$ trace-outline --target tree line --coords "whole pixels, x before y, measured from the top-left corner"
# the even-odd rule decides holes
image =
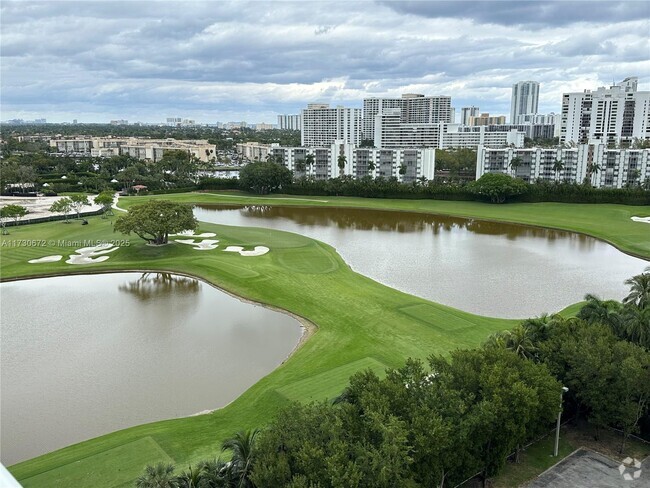
[[[611,426],[622,429],[621,453],[631,433],[650,434],[650,266],[644,272],[627,280],[631,290],[623,302],[603,301],[589,294],[576,317],[544,316],[523,321],[513,329],[492,335],[481,348],[454,351],[448,356],[433,355],[426,361],[408,359],[402,368],[388,370],[383,378],[369,370],[353,375],[344,391],[335,400],[307,404],[294,403],[284,408],[264,430],[241,431],[224,443],[222,451],[230,458],[206,460],[178,475],[173,465],[148,466],[135,485],[139,487],[270,487],[303,488],[356,487],[451,487],[479,473],[484,482],[498,473],[510,455],[516,460],[522,447],[548,430],[560,410],[588,420],[597,430]],[[562,385],[569,388],[560,405]]]

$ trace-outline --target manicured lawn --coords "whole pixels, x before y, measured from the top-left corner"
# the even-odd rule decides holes
[[[260,197],[238,192],[215,192],[213,193],[191,193],[167,195],[159,195],[152,197],[192,203],[265,204],[311,206],[340,206],[362,208],[409,211],[512,222],[573,231],[587,234],[607,241],[626,252],[650,260],[650,225],[631,221],[632,216],[650,216],[650,207],[609,204],[522,203],[497,205],[476,202],[429,200],[375,199],[368,198],[276,195]],[[120,199],[124,206],[132,204],[137,198]]]
[[[240,296],[289,311],[318,325],[318,331],[286,362],[227,407],[207,415],[157,422],[115,432],[12,466],[10,470],[25,487],[58,486],[119,486],[131,483],[147,463],[171,459],[181,470],[189,463],[217,455],[222,441],[240,429],[265,425],[280,408],[292,401],[331,398],[340,392],[353,372],[367,368],[380,372],[385,367],[399,367],[407,357],[426,357],[480,344],[491,332],[511,327],[516,321],[476,316],[393,290],[353,272],[330,246],[296,234],[257,228],[240,228],[201,223],[200,231],[215,231],[220,242],[217,251],[194,251],[190,246],[175,244],[159,247],[146,246],[136,235],[129,238],[131,245],[120,248],[104,263],[76,267],[63,263],[69,253],[91,244],[58,241],[122,240],[125,236],[113,232],[110,219],[95,218],[86,226],[57,222],[16,227],[0,240],[0,271],[3,279],[35,275],[126,270],[166,270],[194,275]],[[607,205],[522,204],[497,206],[470,202],[417,201],[319,197],[313,199],[284,197],[257,198],[245,195],[181,194],[154,197],[194,203],[267,203],[303,205],[336,205],[417,211],[527,223],[584,232],[609,241],[627,251],[650,259],[650,226],[629,221],[631,215],[650,215],[648,208]],[[249,258],[219,251],[228,245],[267,245],[272,251],[265,256]],[[63,254],[65,259],[57,263],[27,264],[27,260],[53,254]],[[143,197],[120,199],[123,207],[142,201]]]
[[[408,356],[424,358],[433,353],[444,354],[453,349],[477,346],[492,332],[511,327],[514,321],[475,316],[396,291],[353,272],[330,246],[296,234],[257,228],[240,228],[201,223],[200,231],[216,231],[221,249],[227,245],[268,246],[272,251],[265,256],[248,258],[218,250],[197,252],[189,246],[176,244],[159,247],[146,246],[138,237],[130,236],[131,245],[120,248],[104,263],[75,267],[64,263],[28,264],[27,260],[53,254],[67,255],[94,242],[59,242],[125,239],[123,235],[113,233],[110,221],[94,217],[89,224],[55,222],[14,228],[0,242],[2,279],[31,275],[147,269],[175,271],[194,275],[244,297],[290,311],[317,324],[318,330],[290,359],[227,407],[211,414],[148,424],[116,432],[12,466],[11,471],[25,487],[56,486],[117,486],[133,481],[147,463],[170,459],[182,469],[192,462],[218,455],[221,442],[239,429],[265,425],[278,409],[292,400],[307,401],[334,397],[342,390],[351,374],[361,369],[369,368],[381,373],[386,367],[399,367]],[[113,477],[109,473],[119,465],[120,472]],[[127,454],[132,448],[138,455]]]

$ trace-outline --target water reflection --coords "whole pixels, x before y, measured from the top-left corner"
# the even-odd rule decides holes
[[[419,213],[325,207],[231,206],[202,206],[195,207],[195,214],[199,220],[230,225],[266,227],[299,233],[331,244],[355,271],[394,288],[444,304],[483,315],[518,318],[556,311],[581,300],[586,293],[594,293],[603,297],[620,299],[626,294],[625,279],[642,271],[648,262],[624,254],[604,242],[581,234],[522,225]]]
[[[166,273],[145,272],[138,278],[134,280],[126,282],[118,286],[119,291],[131,294],[142,301],[164,299],[174,295],[184,295],[182,296],[196,295],[201,289],[201,283],[196,279],[188,277]]]

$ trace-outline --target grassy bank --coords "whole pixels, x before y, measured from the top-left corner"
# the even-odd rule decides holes
[[[217,454],[221,441],[239,429],[264,425],[280,407],[291,401],[331,398],[338,394],[353,372],[367,368],[380,372],[389,367],[400,366],[407,356],[424,357],[430,354],[478,345],[489,333],[512,326],[513,321],[475,316],[396,291],[353,272],[331,247],[299,235],[277,231],[201,224],[200,230],[216,232],[222,249],[225,245],[267,245],[272,251],[265,256],[248,258],[218,250],[198,252],[186,245],[172,244],[161,247],[148,246],[136,237],[129,238],[131,245],[120,248],[105,263],[80,266],[67,265],[63,260],[57,263],[27,264],[27,260],[55,254],[67,255],[88,242],[124,239],[123,235],[113,233],[110,221],[96,217],[86,226],[56,222],[17,227],[1,239],[2,258],[0,268],[3,279],[67,273],[149,269],[174,271],[191,274],[246,298],[287,310],[317,324],[318,330],[290,359],[227,407],[211,414],[142,425],[103,436],[12,466],[11,471],[25,487],[90,486],[129,486],[147,463],[167,459],[181,466]]]
[[[650,217],[650,207],[609,204],[522,203],[498,205],[476,202],[429,200],[374,199],[345,197],[296,197],[284,195],[272,195],[261,197],[239,192],[217,192],[213,193],[191,193],[167,195],[158,195],[152,198],[161,198],[181,202],[215,204],[262,204],[367,208],[387,210],[408,211],[517,223],[566,230],[590,235],[608,242],[625,252],[646,259],[650,259],[650,225],[631,221],[631,216]],[[137,201],[137,197],[120,199],[122,205],[127,206]]]
[[[354,371],[368,367],[378,372],[402,365],[406,357],[421,357],[480,344],[491,332],[511,327],[515,321],[476,316],[393,290],[353,272],[330,246],[295,234],[258,228],[239,228],[201,223],[200,231],[216,231],[221,249],[228,245],[267,245],[272,251],[265,256],[248,258],[218,250],[197,252],[189,246],[174,244],[151,248],[134,235],[129,238],[130,244],[111,254],[107,262],[77,267],[63,263],[27,264],[27,260],[57,253],[66,256],[91,241],[122,240],[125,236],[113,233],[110,219],[95,218],[86,226],[56,222],[17,227],[0,240],[0,272],[3,279],[71,273],[145,269],[173,271],[194,275],[240,296],[289,311],[318,325],[318,331],[286,362],[227,407],[207,415],[151,423],[112,433],[12,466],[10,470],[25,487],[102,486],[131,486],[146,464],[165,459],[180,466],[217,454],[222,440],[240,429],[264,425],[280,407],[293,400],[306,401],[336,396]],[[318,198],[308,199],[277,196],[262,199],[246,195],[180,194],[151,197],[196,203],[238,203],[347,206],[435,213],[526,223],[582,232],[607,240],[628,252],[650,259],[650,226],[629,221],[631,215],[650,215],[648,208],[609,205],[523,204],[498,206],[469,202],[374,200],[355,198]],[[120,199],[123,208],[142,201],[142,197]]]

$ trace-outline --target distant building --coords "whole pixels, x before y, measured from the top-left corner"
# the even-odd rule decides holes
[[[540,85],[539,82],[533,81],[521,81],[516,83],[512,87],[510,121],[512,123],[516,123],[518,116],[522,114],[536,114],[538,111],[539,89]]]
[[[165,151],[172,150],[181,150],[186,151],[193,156],[203,162],[211,161],[216,153],[216,146],[208,143],[207,140],[178,140],[170,138],[166,139],[151,139],[131,137],[124,138],[76,136],[72,138],[50,139],[50,147],[54,148],[57,152],[70,154],[89,155],[93,157],[111,157],[121,155],[128,155],[143,160],[159,161],[163,156]]]
[[[340,106],[331,109],[328,104],[311,103],[301,111],[302,124],[301,141],[301,146],[328,146],[339,140],[347,144],[359,144],[361,140],[361,132],[362,114],[361,109],[347,108]]]
[[[278,146],[278,144],[270,145],[272,144],[265,144],[254,142],[236,143],[236,151],[244,160],[253,161],[266,161],[272,147],[274,146]]]
[[[434,179],[435,167],[435,149],[387,149],[361,148],[354,145],[337,142],[325,147],[271,147],[271,154],[294,173],[295,177],[308,176],[319,180],[337,177],[342,174],[359,178],[368,176],[389,178],[393,177],[403,182],[413,182],[423,177],[429,180]],[[345,166],[342,173],[338,167],[339,155],[345,156]],[[314,159],[314,164],[299,168],[306,160],[308,155],[312,155]]]
[[[278,115],[278,129],[285,130],[301,130],[301,115]]]
[[[263,131],[275,129],[275,127],[273,124],[259,123],[257,124],[255,124],[255,130],[258,131]]]
[[[469,120],[470,122],[470,117],[474,117],[479,115],[479,107],[471,106],[469,107],[462,107],[461,110],[460,119],[458,122],[462,125],[470,125]]]
[[[128,125],[128,120],[120,119],[116,120],[112,120],[110,121],[110,125]]]
[[[465,125],[474,126],[479,126],[494,125],[505,124],[506,120],[505,116],[490,116],[489,113],[484,113],[474,116],[469,116],[468,124]]]
[[[400,122],[406,124],[435,124],[441,122],[452,123],[451,96],[426,96],[422,94],[404,94],[399,98],[368,98],[363,101],[363,139],[370,140],[375,140],[375,124],[376,116],[382,114],[385,110],[400,109]]]
[[[530,182],[539,180],[581,183],[586,179],[597,188],[621,188],[628,185],[638,185],[650,178],[650,149],[609,149],[603,144],[580,144],[575,147],[541,148],[489,148],[479,145],[477,153],[476,179],[486,173],[503,173],[518,177]],[[509,166],[514,157],[520,157],[522,164],[514,170]],[[557,161],[562,162],[562,169],[553,169]],[[595,167],[599,167],[598,171],[591,171]]]
[[[638,78],[630,77],[608,88],[600,87],[595,91],[585,90],[581,92],[567,93],[563,94],[560,134],[560,142],[581,144],[602,142],[610,146],[619,144],[628,146],[636,139],[650,139],[650,91],[637,91]]]

